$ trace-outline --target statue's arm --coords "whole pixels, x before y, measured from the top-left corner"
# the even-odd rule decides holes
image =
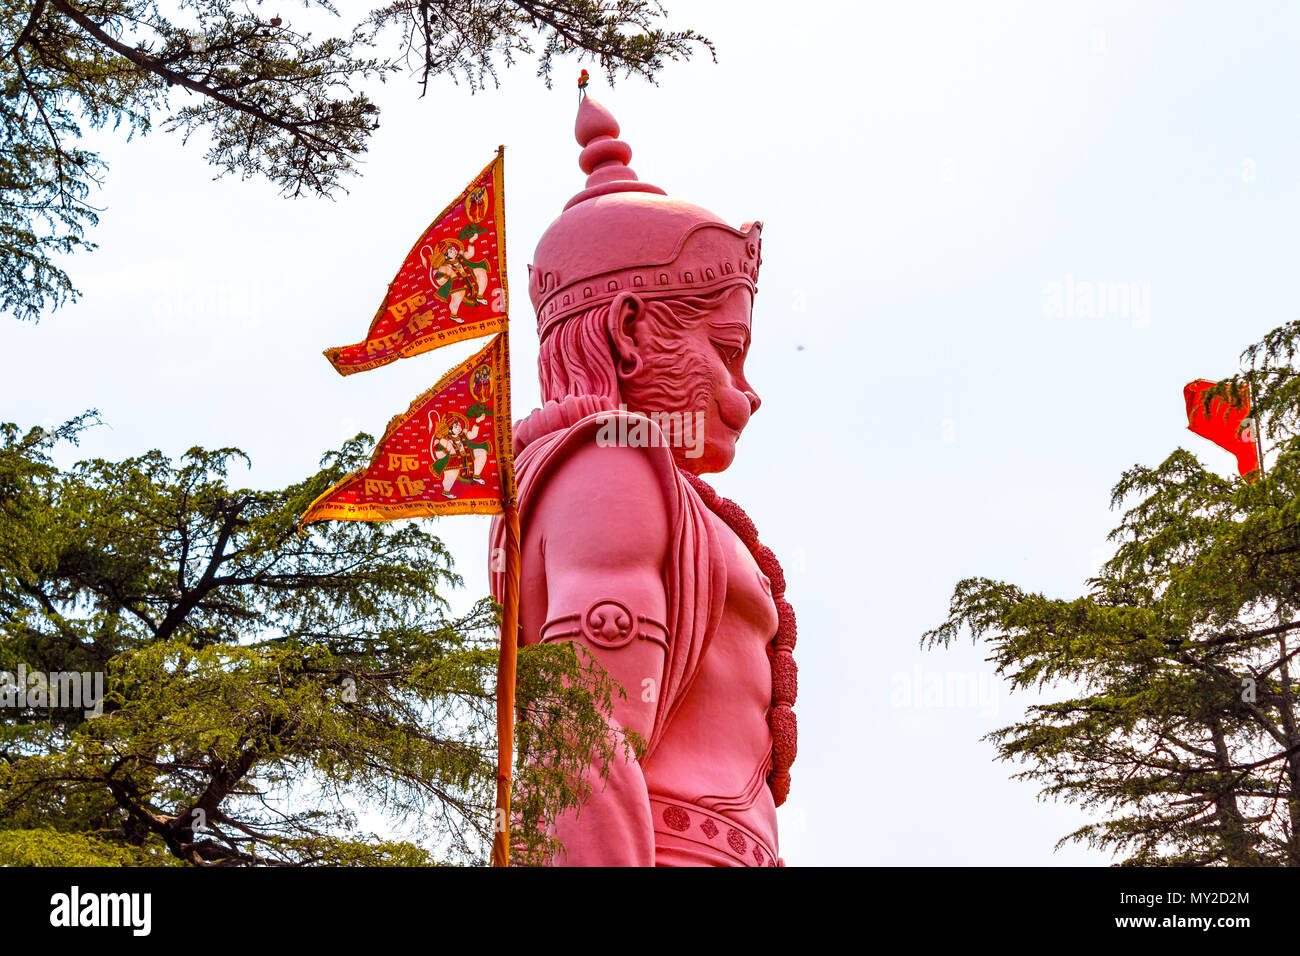
[[[536,554],[527,541],[531,536],[542,554],[546,604],[538,639],[574,640],[584,646],[625,690],[625,698],[615,698],[610,731],[621,743],[626,729],[647,740],[653,727],[666,653],[666,599],[661,575],[668,544],[668,514],[657,478],[643,450],[592,445],[581,448],[552,475],[531,509],[525,537],[525,554]],[[641,768],[635,759],[617,759],[604,782],[591,771],[592,794],[576,818],[561,821],[556,834],[566,847],[565,863],[572,865],[653,865],[653,834],[647,792]]]

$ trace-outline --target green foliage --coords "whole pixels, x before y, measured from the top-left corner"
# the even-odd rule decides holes
[[[416,865],[482,862],[491,841],[494,821],[496,608],[485,598],[463,616],[451,616],[443,594],[460,583],[442,543],[415,521],[393,524],[328,522],[300,535],[295,521],[315,497],[363,461],[371,440],[363,434],[326,457],[318,474],[282,490],[260,491],[230,487],[229,468],[244,457],[235,449],[192,449],[176,464],[156,451],[120,462],[89,460],[60,471],[49,458],[56,441],[74,439],[91,415],[51,433],[0,425],[0,672],[102,672],[105,694],[98,717],[62,702],[14,701],[0,709],[0,858],[29,861],[179,862],[213,865]],[[588,761],[611,755],[604,733],[614,688],[593,662],[565,646],[522,650],[519,661],[521,788],[517,841],[525,849],[546,852],[548,823],[578,802]],[[383,839],[361,829],[362,810],[412,834],[408,841]]]
[[[1134,466],[1113,489],[1112,505],[1127,509],[1111,537],[1117,550],[1081,598],[1060,601],[981,577],[964,580],[955,588],[947,621],[922,637],[923,646],[948,645],[964,632],[985,643],[999,672],[1015,689],[1063,689],[1065,699],[1029,707],[1025,720],[989,734],[1000,758],[1021,761],[1027,768],[1015,776],[1041,783],[1043,796],[1073,801],[1103,818],[1065,837],[1114,852],[1135,865],[1300,865],[1300,715],[1294,683],[1300,591],[1300,376],[1295,365],[1300,323],[1289,323],[1242,353],[1246,371],[1221,383],[1205,400],[1254,392],[1254,413],[1275,443],[1276,459],[1259,480],[1226,479],[1203,468],[1196,456],[1179,448],[1157,467]]]
[[[159,118],[166,128],[207,139],[207,161],[223,174],[266,177],[288,194],[330,194],[350,172],[378,123],[379,109],[359,87],[406,68],[417,73],[424,89],[432,77],[446,76],[477,89],[520,55],[538,54],[538,72],[549,86],[554,59],[571,54],[597,62],[612,79],[618,73],[653,78],[666,61],[689,57],[697,43],[712,51],[710,42],[692,31],[666,31],[655,25],[666,14],[655,0],[395,0],[372,10],[339,35],[319,39],[278,16],[263,15],[261,0],[249,6],[221,0],[35,0],[0,0],[0,308],[22,319],[38,320],[43,310],[75,299],[78,292],[55,258],[91,247],[84,234],[98,219],[88,199],[106,169],[97,154],[77,146],[84,129],[108,126],[145,134]],[[330,0],[305,0],[301,17],[308,24],[341,19]]]
[[[109,867],[176,864],[174,860],[133,847],[120,845],[85,834],[60,832],[50,829],[33,829],[29,830],[0,830],[0,866],[42,866]]]
[[[370,12],[366,25],[377,34],[388,29],[402,35],[407,61],[417,63],[424,88],[432,76],[445,74],[464,79],[472,89],[482,89],[488,79],[498,82],[498,65],[511,66],[519,55],[538,55],[537,75],[550,87],[555,58],[570,54],[595,61],[613,83],[616,73],[652,80],[668,60],[688,59],[696,44],[714,53],[713,43],[693,30],[669,31],[655,25],[667,12],[657,0],[510,0],[506,2],[453,2],[433,4],[416,0],[394,0]]]

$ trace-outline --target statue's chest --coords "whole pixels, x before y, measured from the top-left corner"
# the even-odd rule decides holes
[[[769,583],[740,539],[719,517],[707,512],[721,551],[712,554],[725,562],[726,594],[721,618],[697,666],[692,683],[645,769],[648,789],[729,813],[775,842],[775,812],[765,780],[773,745],[767,718],[772,699],[772,668],[766,648],[777,630],[778,618]]]
[[[720,542],[725,559],[727,589],[723,617],[720,629],[733,639],[764,648],[776,631],[778,620],[770,582],[740,538],[718,517],[710,513],[709,517]]]

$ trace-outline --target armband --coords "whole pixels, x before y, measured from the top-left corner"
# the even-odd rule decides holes
[[[553,618],[542,625],[540,643],[570,639],[581,636],[594,646],[615,649],[626,646],[638,638],[652,641],[668,649],[668,631],[665,625],[647,615],[636,615],[620,600],[602,599],[595,602],[582,614],[574,613]]]

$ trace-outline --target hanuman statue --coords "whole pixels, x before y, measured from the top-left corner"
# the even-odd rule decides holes
[[[740,435],[761,401],[744,374],[760,258],[760,223],[733,228],[705,209],[669,197],[628,168],[631,152],[610,112],[588,96],[580,104],[575,128],[586,185],[544,233],[530,267],[530,295],[538,318],[540,383],[544,405],[514,427],[522,558],[520,643],[575,641],[584,646],[627,691],[610,716],[609,733],[620,739],[631,730],[648,745],[641,757],[619,757],[605,779],[591,769],[592,791],[578,811],[558,821],[556,865],[780,866],[775,808],[786,799],[796,746],[794,623],[780,566],[743,511],[698,477],[731,466]],[[601,441],[612,432],[639,440]],[[500,522],[493,529],[494,545],[503,543]],[[498,572],[492,582],[499,600],[503,582]]]

